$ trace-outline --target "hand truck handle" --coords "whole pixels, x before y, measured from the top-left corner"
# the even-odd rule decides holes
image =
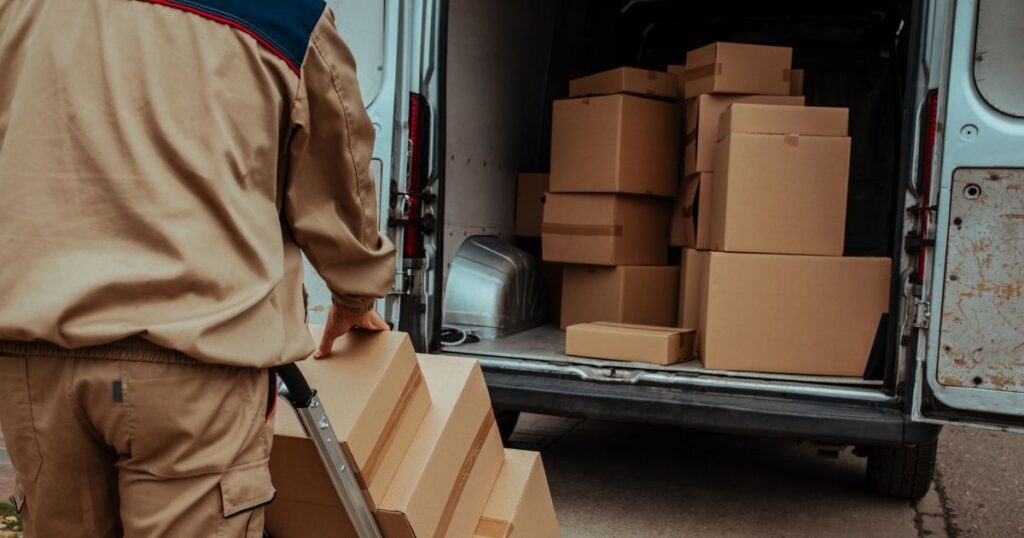
[[[303,374],[295,363],[291,363],[274,367],[275,372],[284,384],[286,390],[279,394],[287,399],[295,409],[307,408],[313,400],[315,392],[309,385]]]

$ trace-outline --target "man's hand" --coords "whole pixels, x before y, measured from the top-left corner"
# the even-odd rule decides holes
[[[332,305],[329,311],[327,322],[320,342],[313,356],[317,359],[325,358],[330,352],[336,339],[344,335],[354,328],[372,331],[389,331],[390,327],[376,311],[372,310],[358,314],[345,313]]]

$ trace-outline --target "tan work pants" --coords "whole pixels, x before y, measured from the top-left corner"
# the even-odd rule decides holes
[[[0,422],[16,475],[15,501],[24,517],[27,538],[126,537],[261,537],[263,528],[263,507],[275,497],[267,465],[272,441],[273,380],[266,370],[207,365],[139,340],[129,341],[74,352],[44,345],[0,342]]]

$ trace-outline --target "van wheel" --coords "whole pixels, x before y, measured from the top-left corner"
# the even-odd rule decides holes
[[[931,485],[935,471],[937,456],[937,439],[930,443],[896,448],[870,447],[867,451],[867,466],[866,475],[868,488],[874,493],[904,499],[917,500],[925,496]]]
[[[494,412],[498,427],[500,436],[503,444],[507,444],[509,439],[514,431],[518,421],[520,413],[519,411],[503,410],[496,410]]]

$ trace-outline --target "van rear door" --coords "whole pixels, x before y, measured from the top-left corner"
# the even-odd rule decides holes
[[[404,157],[408,137],[403,118],[407,117],[408,108],[410,55],[406,47],[409,42],[407,35],[410,30],[407,3],[396,0],[326,0],[326,4],[333,10],[338,30],[355,57],[362,98],[375,129],[376,140],[371,163],[371,172],[377,187],[380,223],[385,229],[391,215],[391,185],[394,178],[404,177],[407,163]],[[304,264],[304,277],[308,298],[307,312],[311,323],[325,323],[327,311],[331,303],[330,291],[307,260]],[[391,322],[390,313],[396,310],[397,296],[392,294],[386,299],[378,302],[377,309]],[[397,242],[393,228],[388,230],[391,239]]]
[[[959,0],[952,4],[944,33],[952,39],[943,39],[945,59],[938,63],[945,67],[937,99],[935,153],[931,156],[934,214],[934,248],[928,257],[917,318],[920,327],[913,404],[914,420],[1024,430],[1024,212],[1024,92],[1024,57],[1020,53],[1024,31],[1024,4],[1018,0]],[[935,2],[937,10],[947,3]]]

